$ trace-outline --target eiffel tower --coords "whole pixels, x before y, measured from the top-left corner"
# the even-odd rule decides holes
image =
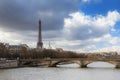
[[[41,31],[41,20],[39,20],[39,27],[38,36],[37,49],[38,50],[42,50],[43,48],[42,36]]]

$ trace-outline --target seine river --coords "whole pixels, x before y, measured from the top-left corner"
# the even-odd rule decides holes
[[[0,69],[0,80],[120,80],[120,69],[116,69],[115,70],[114,65],[113,65],[106,63],[93,63],[88,65],[89,68],[78,68],[80,67],[76,64],[63,65],[59,65],[57,68],[53,68],[37,67],[28,67],[22,68],[6,69]]]

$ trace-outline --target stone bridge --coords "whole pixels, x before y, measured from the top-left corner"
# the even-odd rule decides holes
[[[112,64],[115,65],[116,68],[120,68],[120,59],[112,58],[105,58],[107,59],[103,58],[54,58],[50,59],[28,59],[20,60],[20,63],[24,64],[22,63],[27,64],[32,63],[32,65],[46,65],[50,67],[56,67],[58,65],[66,64],[75,63],[79,64],[81,68],[86,68],[88,64],[95,62],[99,62],[97,61],[103,62],[107,62]]]

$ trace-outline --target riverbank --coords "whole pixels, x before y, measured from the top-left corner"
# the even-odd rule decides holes
[[[18,65],[18,61],[16,60],[0,60],[0,69],[11,68],[15,68],[20,67]]]

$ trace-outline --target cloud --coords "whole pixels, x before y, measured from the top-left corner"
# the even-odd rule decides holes
[[[94,42],[101,42],[102,44],[102,42],[106,43],[115,44],[119,42],[119,38],[117,37],[113,37],[109,34],[107,34],[101,37],[92,39]]]
[[[67,14],[72,12],[78,10],[79,8],[80,1],[78,0],[62,0],[58,1],[54,0],[49,1],[47,0],[10,0],[12,1],[6,0],[0,0],[0,26],[1,26],[9,30],[9,29],[14,30],[20,30],[18,31],[27,30],[37,30],[38,22],[39,17],[42,21],[43,30],[58,30],[63,28],[63,24],[64,24],[63,20],[66,15],[67,17]]]
[[[14,43],[14,45],[23,44],[27,44],[31,47],[35,47],[36,43],[34,42],[38,40],[37,39],[35,36],[35,38],[33,37],[29,37],[26,35],[31,35],[32,34],[27,34],[27,32],[25,36],[23,33],[22,35],[12,32],[8,32],[0,31],[0,42],[3,42],[8,43],[13,45]]]
[[[111,46],[113,47],[109,47],[98,49],[91,51],[93,52],[118,52],[119,55],[120,53],[120,46]]]
[[[90,0],[82,0],[82,2],[86,3],[92,1]]]
[[[61,30],[63,29],[64,21],[64,17],[67,17],[69,13],[73,12],[79,9],[80,5],[80,1],[78,0],[58,0],[60,1],[53,0],[47,1],[49,0],[10,0],[12,1],[6,0],[0,0],[0,35],[1,41],[12,43],[20,43],[24,42],[25,44],[28,40],[29,44],[30,44],[34,42],[35,44],[37,40],[38,23],[39,17],[42,21],[42,30],[43,40],[51,39],[55,39],[61,37],[60,34],[62,34]],[[4,35],[10,35],[8,36],[2,36]],[[14,39],[13,37],[14,35]],[[15,38],[16,36],[16,40]],[[32,42],[30,42],[31,40]],[[14,41],[16,42],[13,42]]]
[[[94,49],[96,49],[102,46],[107,46],[116,45],[120,42],[120,38],[118,37],[113,37],[110,33],[110,31],[114,32],[118,31],[114,27],[120,19],[120,13],[117,11],[108,11],[108,13],[104,16],[100,14],[95,16],[85,15],[83,11],[79,12],[78,10],[80,10],[80,6],[85,3],[93,3],[91,2],[97,3],[103,1],[101,0],[53,0],[49,0],[51,1],[45,0],[0,0],[0,40],[6,42],[14,44],[24,43],[29,44],[30,47],[35,47],[37,40],[37,35],[38,23],[39,17],[42,21],[42,32],[43,40],[48,41],[54,41],[53,46],[54,44],[54,48],[59,47],[66,49],[74,50],[87,51]],[[102,45],[101,43],[105,44],[106,45]]]
[[[57,43],[57,45],[60,44],[59,46],[60,46],[67,49],[79,51],[83,52],[84,51],[89,51],[96,50],[100,48],[112,46],[119,45],[120,41],[120,38],[116,36],[116,37],[111,35],[110,32],[114,30],[115,33],[115,26],[120,20],[120,13],[117,11],[108,11],[108,12],[105,16],[101,15],[92,16],[84,14],[83,12],[75,12],[70,14],[69,17],[68,17],[64,19],[64,23],[63,36],[65,40]]]
[[[99,49],[103,48],[107,47],[105,48],[112,46],[119,46],[120,44],[120,38],[118,37],[114,37],[109,34],[107,34],[105,35],[97,38],[93,38],[84,40],[67,40],[63,39],[59,41],[59,40],[54,42],[54,43],[50,45],[54,48],[60,48],[60,47],[66,50],[71,50],[81,52],[87,52],[95,50],[99,50]]]
[[[120,13],[116,11],[109,11],[106,16],[100,15],[95,16],[93,17],[89,15],[85,15],[84,13],[80,12],[71,13],[68,18],[65,18],[64,23],[64,32],[66,39],[77,40],[75,39],[80,40],[84,40],[88,39],[93,38],[101,37],[109,33],[110,29],[113,29],[115,25],[119,20],[120,22]]]
[[[101,0],[82,0],[83,5],[85,3],[101,3],[103,1]]]
[[[109,11],[106,16],[101,15],[97,15],[93,17],[94,16],[86,15],[82,12],[76,12],[72,13],[66,18],[64,18],[64,25],[62,30],[46,30],[42,32],[42,34],[45,48],[48,44],[48,41],[51,41],[52,44],[50,45],[54,48],[58,48],[60,47],[67,50],[82,51],[80,52],[86,51],[90,51],[99,49],[102,45],[102,47],[107,47],[113,45],[118,45],[119,42],[120,44],[120,38],[118,37],[114,37],[108,32],[111,31],[113,28],[114,30],[114,25],[119,21],[120,17],[120,16],[119,12],[115,11]],[[8,32],[3,29],[0,29],[1,30],[0,35],[2,35],[0,38],[1,41],[6,41],[4,42],[12,43],[10,42],[17,44],[22,43],[26,43],[31,47],[35,47],[37,40],[37,33],[39,32],[31,31],[32,30],[26,31],[14,31]],[[48,13],[44,14],[43,13],[39,13],[39,14],[44,15],[53,16],[53,14],[52,13]],[[9,37],[9,41],[8,39]],[[5,36],[7,37],[4,37]]]

